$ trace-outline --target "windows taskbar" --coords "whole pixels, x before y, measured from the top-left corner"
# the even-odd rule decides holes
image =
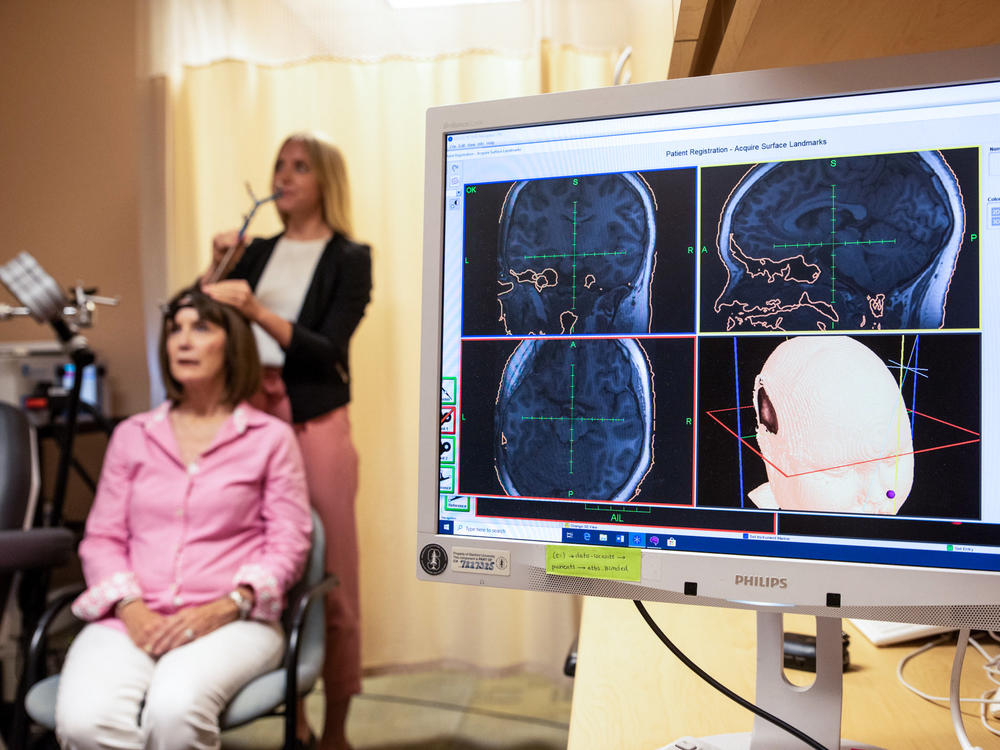
[[[737,536],[718,537],[657,532],[653,533],[610,529],[567,528],[561,529],[561,543],[601,546],[626,547],[671,551],[728,554],[874,564],[885,564],[982,571],[1000,571],[1000,548],[995,552],[981,552],[960,548],[956,545],[942,545],[937,548],[909,548],[897,546],[874,546],[870,544],[844,544],[796,541],[786,539],[766,539],[747,533]],[[454,522],[450,519],[440,519],[439,534],[454,535]],[[489,532],[473,538],[494,538]],[[509,534],[499,535],[496,538],[510,539]]]

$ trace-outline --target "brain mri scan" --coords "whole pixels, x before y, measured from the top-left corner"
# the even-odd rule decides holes
[[[712,330],[741,331],[828,331],[835,330],[930,329],[944,327],[948,294],[965,230],[965,209],[958,179],[940,152],[926,151],[758,164],[750,168],[728,196],[718,220],[717,254],[726,271],[724,288],[706,291],[714,297],[714,320],[705,322]]]
[[[646,353],[634,339],[523,340],[510,356],[502,375],[495,412],[494,446],[496,473],[505,492],[512,496],[572,498],[622,502],[633,498],[652,463],[652,377]]]
[[[654,260],[655,228],[652,196],[646,183],[634,173],[613,173],[566,178],[529,180],[513,184],[502,209],[497,266],[498,297],[503,328],[507,335],[536,335],[649,332],[650,325],[650,283]]]

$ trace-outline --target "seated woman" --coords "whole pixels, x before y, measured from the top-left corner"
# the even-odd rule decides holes
[[[160,341],[160,364],[170,401],[151,411],[131,417],[116,429],[105,456],[98,490],[79,551],[88,588],[73,604],[73,613],[90,622],[72,643],[62,673],[56,707],[57,738],[63,748],[219,748],[218,714],[242,685],[281,663],[284,641],[278,621],[286,591],[300,575],[310,542],[311,521],[301,456],[291,427],[244,402],[260,387],[260,366],[254,338],[244,318],[232,308],[191,290],[176,296],[166,311]]]

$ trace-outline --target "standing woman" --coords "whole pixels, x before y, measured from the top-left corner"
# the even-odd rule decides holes
[[[274,164],[273,187],[284,231],[273,238],[252,240],[224,281],[203,284],[205,293],[240,310],[253,323],[264,371],[262,388],[254,404],[293,423],[303,455],[311,501],[321,517],[329,540],[326,565],[340,583],[327,597],[327,639],[324,671],[326,713],[322,750],[346,750],[345,723],[351,695],[360,692],[360,622],[357,537],[354,505],[358,479],[358,458],[351,438],[348,410],[350,395],[348,345],[369,301],[371,286],[370,247],[350,240],[349,195],[345,163],[339,149],[315,133],[297,133],[285,138]],[[213,238],[213,264],[203,279],[216,275],[216,266],[239,239],[234,231]],[[302,710],[299,737],[309,736]]]

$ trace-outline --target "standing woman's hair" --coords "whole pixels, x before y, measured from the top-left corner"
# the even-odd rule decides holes
[[[262,378],[260,359],[253,332],[244,316],[234,308],[215,300],[198,290],[187,288],[176,294],[164,308],[159,345],[159,360],[162,380],[168,397],[176,405],[184,399],[183,385],[176,380],[170,371],[166,342],[174,327],[174,318],[178,311],[184,308],[192,308],[198,313],[199,319],[209,321],[223,328],[226,334],[226,341],[224,354],[225,382],[223,401],[231,407],[253,396],[260,387]]]
[[[323,218],[330,228],[348,238],[352,235],[350,212],[350,198],[346,164],[340,149],[318,132],[304,131],[289,135],[283,142],[281,147],[290,142],[297,142],[305,147],[320,188],[323,213]]]

